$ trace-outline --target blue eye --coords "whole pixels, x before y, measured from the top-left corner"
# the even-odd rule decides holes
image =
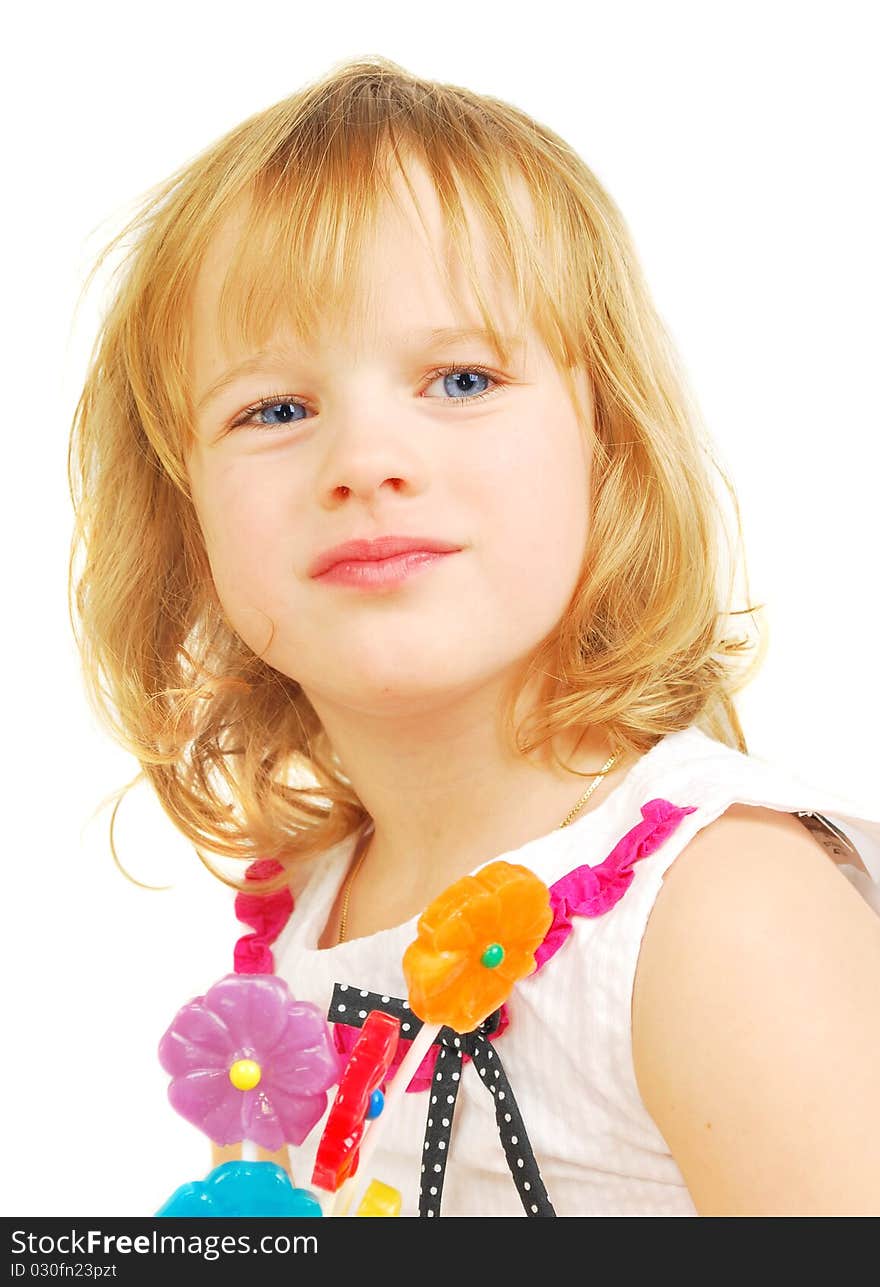
[[[306,416],[297,412],[305,413],[308,409],[304,403],[287,395],[276,394],[268,396],[244,410],[241,414],[230,426],[230,431],[253,424],[255,428],[266,431],[276,431],[284,429],[303,420]],[[264,421],[256,419],[266,412],[281,412],[279,421]]]
[[[275,401],[270,399],[269,401],[262,401],[254,407],[245,412],[246,419],[238,423],[243,424],[250,419],[265,412],[273,412],[278,411],[283,413],[278,422],[272,423],[263,422],[259,427],[272,428],[282,428],[290,424],[298,422],[305,417],[294,414],[298,411],[304,412],[306,409],[303,403],[292,399],[282,399]]]
[[[488,372],[481,368],[473,368],[453,367],[435,373],[432,384],[439,379],[443,379],[443,388],[456,401],[472,401],[483,396],[492,390],[485,389],[479,390],[475,393],[473,389],[473,378],[476,377],[477,381],[489,382],[493,379]]]

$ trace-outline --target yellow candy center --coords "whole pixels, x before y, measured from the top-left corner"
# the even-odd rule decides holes
[[[250,1090],[257,1086],[261,1079],[261,1067],[256,1061],[249,1059],[239,1059],[232,1064],[229,1070],[229,1079],[238,1090]]]

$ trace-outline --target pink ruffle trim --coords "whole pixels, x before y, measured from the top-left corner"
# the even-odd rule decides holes
[[[642,820],[619,840],[606,859],[595,867],[583,865],[573,870],[550,887],[551,903],[555,918],[536,954],[536,972],[557,952],[571,933],[573,916],[597,917],[608,911],[623,895],[633,880],[633,864],[656,851],[677,828],[684,817],[696,810],[695,805],[681,808],[659,797],[641,806]]]
[[[291,914],[294,903],[290,889],[282,889],[272,894],[249,894],[243,891],[237,894],[234,904],[236,919],[252,927],[254,932],[243,936],[236,942],[234,950],[234,972],[245,974],[274,974],[274,960],[270,946],[277,938]],[[260,859],[249,866],[246,872],[246,880],[262,880],[282,870],[282,865],[272,859]]]

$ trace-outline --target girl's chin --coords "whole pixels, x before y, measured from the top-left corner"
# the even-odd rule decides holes
[[[349,712],[377,718],[440,716],[449,711],[452,706],[477,695],[484,689],[497,697],[497,688],[492,676],[478,675],[465,676],[460,673],[444,675],[435,671],[429,675],[402,677],[400,673],[364,676],[361,683],[347,683],[344,688],[323,689],[323,702],[320,693],[320,686],[315,690],[315,700],[319,715],[324,702]]]

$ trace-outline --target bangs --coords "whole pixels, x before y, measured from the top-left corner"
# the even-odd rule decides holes
[[[305,348],[323,332],[369,334],[373,327],[370,299],[361,286],[363,264],[387,201],[403,214],[415,212],[425,231],[440,281],[445,282],[462,319],[476,306],[485,329],[505,364],[509,361],[503,333],[520,336],[534,326],[558,367],[574,366],[578,343],[566,343],[570,330],[558,308],[567,295],[561,247],[553,244],[559,233],[541,203],[526,199],[531,180],[501,159],[505,151],[495,140],[450,121],[447,130],[428,132],[427,122],[407,121],[407,128],[363,121],[353,107],[331,132],[330,121],[313,122],[256,173],[244,193],[237,235],[219,297],[217,325],[221,343],[259,353],[280,328],[288,329]],[[406,169],[413,160],[424,165],[438,199],[444,235],[440,248],[432,236]],[[508,286],[511,312],[499,323],[497,300],[498,285]],[[413,200],[409,212],[404,212],[395,171]],[[471,290],[470,301],[457,296],[452,283],[463,280]],[[482,234],[483,251],[473,249],[477,228]]]
[[[353,64],[251,118],[150,194],[143,210],[120,235],[139,234],[121,295],[131,305],[121,319],[127,376],[144,428],[165,469],[187,495],[187,460],[197,441],[197,414],[191,373],[192,307],[202,266],[219,252],[220,285],[212,303],[218,344],[228,352],[262,356],[281,332],[305,351],[319,351],[323,337],[370,335],[375,329],[368,279],[376,237],[391,205],[408,222],[419,221],[440,282],[445,284],[460,328],[481,327],[504,364],[511,364],[508,340],[520,341],[534,331],[564,380],[581,426],[590,434],[591,416],[577,394],[577,370],[612,387],[622,371],[627,385],[610,395],[624,404],[634,393],[614,291],[630,270],[620,259],[627,240],[614,208],[579,158],[555,134],[513,106],[451,86],[420,80],[381,60]]]

